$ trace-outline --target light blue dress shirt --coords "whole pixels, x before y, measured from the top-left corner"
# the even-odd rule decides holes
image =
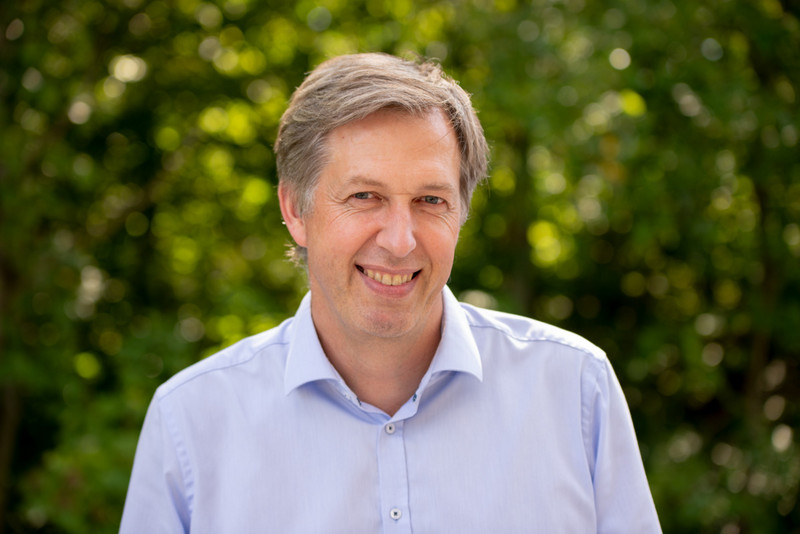
[[[313,326],[308,294],[294,317],[275,328],[244,340],[180,372],[158,388],[147,414],[137,449],[121,527],[121,533],[418,533],[649,533],[661,532],[625,399],[604,352],[577,335],[528,319],[460,304],[446,287],[442,338],[434,359],[415,393],[393,417],[358,399],[325,357]]]

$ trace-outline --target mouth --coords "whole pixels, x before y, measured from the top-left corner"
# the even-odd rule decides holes
[[[371,279],[381,284],[389,286],[397,286],[408,283],[416,277],[421,271],[417,271],[413,273],[403,274],[392,274],[364,268],[357,265],[357,269]]]

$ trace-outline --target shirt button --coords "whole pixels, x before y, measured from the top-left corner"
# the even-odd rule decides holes
[[[394,520],[396,521],[400,519],[402,515],[402,511],[398,508],[394,508],[390,510],[390,517]]]
[[[385,427],[385,432],[388,434],[392,434],[396,431],[396,427],[394,423],[388,423]]]

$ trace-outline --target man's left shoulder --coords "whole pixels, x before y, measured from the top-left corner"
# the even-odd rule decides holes
[[[552,344],[583,353],[593,359],[606,360],[606,353],[596,345],[578,334],[550,324],[524,316],[476,307],[466,303],[460,303],[461,307],[466,315],[467,321],[474,334],[504,337],[517,342],[535,344],[547,343]]]

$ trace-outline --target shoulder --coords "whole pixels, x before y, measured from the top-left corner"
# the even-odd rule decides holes
[[[480,308],[464,303],[460,303],[475,338],[488,337],[494,339],[503,339],[528,348],[535,346],[539,348],[546,345],[583,355],[591,360],[602,361],[606,360],[605,352],[594,344],[576,333],[527,317],[508,313]]]
[[[288,332],[292,326],[293,319],[288,319],[281,324],[264,332],[245,338],[198,362],[178,372],[161,385],[157,390],[156,397],[163,398],[188,386],[204,379],[215,378],[223,380],[237,370],[256,365],[259,358],[271,353],[285,354],[289,343]]]

